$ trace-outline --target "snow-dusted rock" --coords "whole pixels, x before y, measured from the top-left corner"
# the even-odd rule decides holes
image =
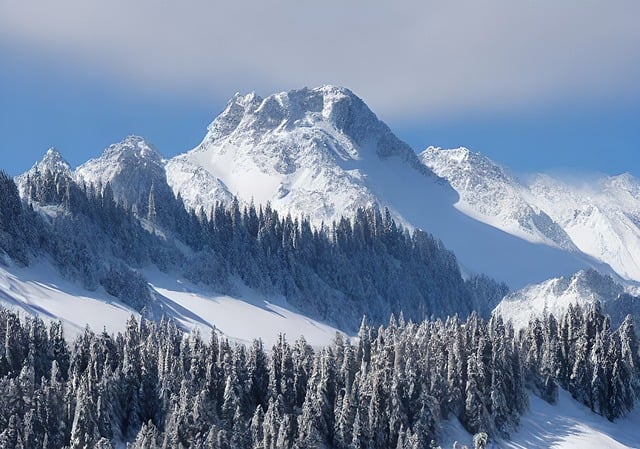
[[[234,195],[246,202],[253,200],[257,203],[271,202],[272,206],[286,213],[297,215],[304,214],[317,224],[329,223],[343,215],[352,215],[357,208],[382,204],[366,168],[379,165],[383,159],[396,158],[428,176],[430,172],[421,168],[416,156],[410,147],[395,137],[386,125],[379,120],[360,99],[347,89],[330,86],[314,89],[304,89],[272,95],[264,99],[253,93],[244,96],[237,94],[232,98],[225,109],[208,128],[208,132],[200,145],[190,152],[172,159],[167,166],[167,177],[175,193],[179,192],[188,206],[195,209],[210,207],[213,201]]]
[[[585,253],[608,264],[623,278],[640,282],[640,182],[628,174],[609,177],[603,176],[579,185],[573,184],[548,175],[536,175],[530,185],[530,190],[538,205],[546,211],[558,223],[562,226],[578,248]]]
[[[421,161],[440,176],[446,178],[460,195],[460,201],[455,205],[459,210],[481,221],[529,241],[558,247],[570,251],[577,251],[576,247],[563,229],[544,211],[528,200],[527,187],[505,168],[478,153],[462,148],[447,150],[431,147],[420,154]]]
[[[71,176],[72,170],[68,162],[62,157],[61,153],[54,148],[49,148],[42,159],[34,164],[31,169],[15,178],[15,182],[22,197],[26,196],[25,188],[27,177],[32,177],[38,173],[45,174],[47,171],[53,174],[61,174],[65,176]]]
[[[635,313],[636,309],[640,310],[640,298],[633,296],[635,292],[632,287],[628,288],[617,282],[610,276],[601,274],[594,270],[581,270],[573,275],[550,279],[542,283],[530,285],[522,289],[509,293],[494,310],[494,314],[499,314],[506,320],[511,320],[516,328],[523,328],[528,324],[529,320],[535,317],[541,318],[544,314],[551,313],[560,318],[568,309],[570,304],[584,306],[599,302],[611,316],[614,320],[621,321],[627,313]]]
[[[100,157],[88,161],[77,168],[74,173],[74,178],[78,184],[92,185],[99,189],[109,184],[113,192],[115,199],[130,206],[135,205],[145,211],[152,184],[156,195],[160,197],[170,194],[165,175],[165,161],[158,151],[142,137],[130,136],[120,142],[109,146]]]
[[[270,204],[282,213],[308,217],[316,225],[327,225],[343,216],[353,216],[358,207],[375,205],[388,208],[401,223],[431,232],[453,250],[467,271],[477,273],[483,272],[517,287],[592,266],[592,261],[583,258],[563,232],[551,219],[533,207],[522,212],[514,211],[513,222],[528,225],[529,231],[515,237],[482,222],[471,220],[454,206],[460,198],[451,185],[422,163],[414,151],[395,136],[357,96],[347,89],[333,86],[295,90],[262,98],[255,94],[235,95],[220,115],[211,123],[203,140],[194,150],[171,159],[166,165],[167,179],[175,194],[180,194],[188,207],[208,211],[215,202],[237,196],[242,203]]]
[[[455,206],[467,215],[520,238],[561,248],[571,252],[579,251],[611,267],[616,274],[627,280],[640,281],[640,182],[629,174],[617,176],[600,176],[578,182],[569,182],[547,174],[537,174],[524,181],[519,180],[505,169],[486,157],[463,148],[447,150],[430,147],[420,155],[421,161],[438,175],[447,179],[460,195],[460,201]]]

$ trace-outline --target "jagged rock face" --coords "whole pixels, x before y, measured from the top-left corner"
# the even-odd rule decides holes
[[[223,112],[208,128],[208,134],[199,148],[203,149],[218,141],[228,138],[253,137],[255,143],[259,143],[268,134],[285,131],[292,132],[299,128],[309,131],[316,127],[322,128],[321,140],[333,138],[341,147],[334,149],[342,159],[358,159],[360,151],[373,146],[379,157],[399,156],[407,160],[416,160],[415,155],[409,146],[396,138],[385,124],[381,122],[362,100],[346,88],[331,86],[325,86],[320,88],[295,90],[272,95],[264,99],[253,93],[243,96],[236,94]]]
[[[167,166],[167,177],[175,193],[180,193],[189,207],[207,209],[214,200],[225,200],[234,195],[246,202],[270,203],[279,209],[297,215],[304,214],[317,224],[322,222],[329,223],[343,215],[352,215],[357,208],[380,204],[370,181],[364,174],[364,168],[390,158],[396,158],[426,176],[433,176],[430,171],[423,168],[411,148],[394,136],[386,125],[377,119],[363,101],[347,89],[330,86],[314,89],[304,89],[272,95],[264,99],[254,94],[234,96],[225,109],[208,128],[208,132],[200,145],[192,151],[171,160]]]
[[[175,194],[180,194],[188,207],[208,211],[216,201],[227,201],[235,195],[243,203],[269,204],[281,213],[307,217],[315,226],[328,225],[344,216],[353,217],[358,208],[371,206],[388,207],[393,216],[404,225],[423,229],[434,234],[456,253],[466,270],[471,273],[484,272],[515,287],[590,266],[578,255],[565,251],[570,245],[553,244],[551,249],[538,242],[553,243],[548,237],[540,237],[535,244],[497,230],[483,223],[471,220],[452,206],[461,199],[450,184],[421,162],[413,150],[394,135],[357,96],[347,89],[331,86],[295,90],[262,98],[255,94],[234,96],[220,115],[211,123],[201,144],[191,151],[171,159],[166,165],[167,179]],[[551,219],[534,211],[520,220],[536,230],[554,225]],[[557,229],[557,241],[564,243],[561,230]]]
[[[42,160],[34,165],[39,171],[44,172],[45,170],[49,170],[53,173],[70,173],[71,169],[70,165],[68,163],[56,149],[50,148],[46,153]]]
[[[157,197],[155,202],[172,194],[166,180],[164,160],[157,150],[142,138],[135,136],[130,136],[120,142],[109,146],[99,158],[93,159],[81,165],[74,173],[74,177],[79,184],[91,185],[99,189],[109,184],[116,200],[130,207],[135,206],[141,213],[145,213],[148,204],[151,187],[153,184],[154,193]]]
[[[465,271],[469,273],[485,273],[515,288],[590,267],[609,269],[597,261],[604,261],[623,277],[640,280],[640,265],[635,265],[640,251],[637,226],[640,221],[637,181],[629,177],[612,178],[604,186],[603,201],[597,204],[584,203],[572,197],[576,191],[562,185],[552,186],[547,182],[524,183],[490,160],[465,149],[447,151],[431,148],[418,157],[409,146],[398,139],[374,114],[361,99],[345,88],[326,86],[280,93],[263,98],[255,94],[235,95],[221,114],[211,123],[201,144],[191,151],[165,161],[156,150],[141,138],[132,136],[106,149],[103,155],[84,164],[73,173],[53,151],[40,164],[69,172],[78,183],[100,188],[109,183],[116,199],[146,215],[152,185],[158,209],[180,195],[188,208],[209,212],[216,202],[230,203],[235,196],[244,204],[270,205],[281,213],[307,217],[315,226],[328,225],[344,216],[353,218],[358,208],[371,206],[388,207],[395,219],[406,226],[420,228],[432,233],[457,254]],[[603,232],[597,247],[590,247],[584,236],[588,232]],[[604,203],[610,197],[618,209]]]

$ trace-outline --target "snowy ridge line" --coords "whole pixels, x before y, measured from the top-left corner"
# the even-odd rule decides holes
[[[430,147],[418,157],[351,91],[337,86],[325,86],[313,89],[299,89],[262,98],[254,94],[234,96],[221,114],[210,124],[201,143],[193,150],[166,161],[145,139],[133,135],[107,148],[101,157],[91,160],[73,171],[57,152],[51,149],[35,169],[73,176],[80,185],[97,186],[109,184],[116,200],[135,208],[142,218],[147,216],[150,189],[154,189],[157,204],[171,203],[175,194],[189,207],[208,213],[218,200],[229,205],[236,196],[243,205],[269,203],[283,214],[308,218],[314,226],[327,225],[345,215],[353,216],[360,207],[388,207],[400,224],[433,233],[456,253],[465,272],[485,273],[516,288],[591,267],[627,280],[640,280],[640,196],[640,183],[628,174],[599,179],[594,187],[577,186],[547,175],[538,175],[524,182],[494,162],[467,149],[445,150]],[[24,191],[25,175],[16,178],[22,197],[29,195]],[[483,255],[494,254],[490,261]]]
[[[640,320],[640,297],[636,289],[623,285],[610,276],[602,274],[594,270],[578,272],[570,276],[551,279],[539,284],[530,285],[522,289],[507,294],[493,311],[493,313],[511,321],[516,329],[524,328],[532,318],[542,318],[546,313],[551,313],[557,316],[562,316],[569,310],[570,306],[580,306],[584,307],[599,303],[610,317],[613,325],[618,325],[622,323],[627,315],[633,316],[636,320]]]
[[[506,232],[533,242],[538,242],[564,249],[571,252],[579,251],[608,265],[623,280],[640,282],[640,182],[629,174],[592,177],[582,181],[566,181],[556,176],[545,174],[536,174],[520,180],[498,164],[479,154],[464,148],[446,150],[430,147],[420,154],[421,161],[439,175],[447,179],[460,195],[460,200],[456,207],[468,215]]]

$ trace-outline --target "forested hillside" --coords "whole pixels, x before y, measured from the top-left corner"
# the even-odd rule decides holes
[[[232,293],[238,281],[266,295],[281,296],[301,312],[354,332],[365,313],[373,323],[385,323],[392,312],[415,320],[459,314],[464,317],[475,310],[485,317],[507,291],[507,287],[481,275],[463,281],[455,256],[432,236],[419,230],[409,231],[398,225],[387,210],[359,209],[353,220],[344,219],[315,229],[307,220],[281,216],[268,205],[251,205],[241,208],[237,200],[228,205],[219,203],[209,211],[187,211],[179,197],[167,196],[157,197],[152,184],[144,207],[134,207],[115,200],[110,186],[79,186],[67,173],[46,171],[29,173],[23,186],[28,206],[21,203],[12,181],[4,175],[5,201],[9,202],[5,234],[16,237],[7,239],[3,247],[8,254],[16,254],[23,263],[28,264],[29,254],[50,257],[62,273],[89,288],[104,287],[106,291],[152,319],[163,315],[146,286],[146,281],[137,270],[152,264],[164,271],[174,271],[193,281],[209,285],[222,292]]]
[[[518,335],[497,316],[486,322],[474,314],[464,321],[455,318],[417,323],[392,318],[387,327],[370,327],[364,321],[354,342],[338,335],[330,347],[313,349],[302,338],[290,343],[283,337],[270,349],[257,340],[251,346],[231,345],[216,335],[183,334],[170,320],[157,323],[130,318],[125,334],[95,333],[88,329],[71,346],[64,340],[62,327],[0,309],[0,334],[6,339],[0,358],[0,448],[112,448],[118,442],[130,441],[132,448],[340,448],[429,448],[438,440],[441,420],[457,418],[469,432],[494,438],[504,437],[517,428],[520,416],[527,408],[527,388],[553,402],[559,387],[568,389],[575,398],[612,421],[632,410],[640,389],[638,341],[630,318],[618,329],[609,329],[608,320],[596,306],[586,310],[574,307],[566,316],[535,321]]]

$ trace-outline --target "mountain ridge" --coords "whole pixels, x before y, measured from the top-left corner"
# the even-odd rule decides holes
[[[616,176],[598,176],[586,182],[566,181],[550,174],[542,173],[531,175],[524,181],[509,174],[500,166],[486,157],[476,154],[470,159],[468,149],[447,150],[430,147],[421,154],[421,159],[437,173],[447,179],[456,189],[461,198],[456,207],[468,215],[514,235],[572,251],[581,252],[605,263],[623,280],[640,282],[640,182],[628,173]]]
[[[190,151],[168,159],[163,158],[144,139],[132,136],[107,148],[101,156],[81,165],[73,172],[77,183],[96,186],[110,184],[116,200],[135,207],[142,217],[148,216],[150,196],[159,208],[179,197],[188,208],[209,215],[217,203],[231,204],[236,197],[242,206],[269,204],[284,216],[305,217],[316,227],[329,226],[344,216],[353,218],[359,208],[388,208],[394,218],[405,227],[423,229],[437,236],[458,255],[464,271],[472,274],[485,273],[494,278],[508,282],[514,288],[592,267],[610,271],[605,265],[577,250],[562,228],[541,208],[523,201],[528,209],[511,217],[516,227],[523,223],[527,226],[526,232],[503,227],[487,219],[490,214],[469,214],[470,208],[460,209],[461,195],[448,180],[433,171],[372,112],[361,99],[348,89],[332,86],[277,93],[263,99],[254,93],[234,96],[219,116],[211,122],[201,143]],[[484,157],[485,165],[512,184],[513,178]],[[482,201],[492,205],[492,198],[490,194]],[[516,188],[512,196],[517,198],[523,193]],[[119,158],[126,153],[134,156]]]
[[[485,272],[516,287],[548,278],[560,272],[564,274],[592,266],[594,261],[581,255],[522,241],[483,223],[469,221],[465,215],[452,206],[459,201],[459,195],[449,183],[420,161],[416,153],[392,133],[388,126],[379,120],[360,98],[347,89],[330,86],[314,89],[302,89],[279,93],[263,98],[253,93],[233,96],[222,113],[207,127],[207,133],[200,144],[190,151],[170,159],[167,164],[167,178],[175,195],[179,194],[190,208],[208,211],[214,201],[225,201],[234,196],[244,203],[269,204],[284,214],[308,217],[313,224],[329,226],[343,215],[353,217],[359,207],[387,207],[398,221],[406,227],[424,229],[437,236],[456,253],[466,270],[473,273]],[[527,275],[525,266],[512,255],[529,253],[534,261],[543,260],[539,268]],[[480,255],[497,252],[496,258],[488,260]],[[510,262],[499,263],[500,258]]]

